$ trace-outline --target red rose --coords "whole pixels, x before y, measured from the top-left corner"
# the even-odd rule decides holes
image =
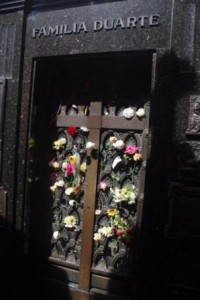
[[[123,235],[123,231],[121,230],[117,230],[116,233],[117,236],[119,236]]]
[[[67,133],[73,137],[77,132],[76,128],[74,126],[70,126],[67,130]]]

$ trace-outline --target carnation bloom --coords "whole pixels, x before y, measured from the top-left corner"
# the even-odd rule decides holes
[[[66,167],[68,163],[65,161],[62,163],[62,169],[64,170]]]
[[[65,218],[63,222],[65,223],[65,227],[71,228],[76,226],[77,221],[75,217],[73,216],[69,216],[65,217]]]
[[[145,110],[142,108],[141,108],[136,111],[136,115],[139,117],[143,117],[145,114]]]
[[[54,239],[58,239],[59,235],[59,231],[54,231],[53,234]]]
[[[122,235],[123,235],[124,231],[119,229],[117,230],[116,230],[115,234],[117,235],[115,236],[119,236],[118,237]]]
[[[105,182],[101,181],[100,181],[98,185],[98,188],[105,191],[105,190],[107,186]]]
[[[64,181],[62,180],[58,180],[60,181],[55,182],[55,186],[62,187],[64,186]]]
[[[129,119],[133,117],[134,115],[134,110],[131,108],[125,108],[123,111],[123,116],[127,119]]]
[[[70,187],[68,187],[65,191],[66,196],[67,195],[71,195],[74,191],[74,188]]]
[[[112,144],[116,142],[117,140],[118,139],[114,136],[111,136],[109,139],[110,143],[112,143]]]
[[[127,146],[125,149],[124,153],[130,155],[132,155],[136,153],[139,149],[138,147],[132,146]]]
[[[94,239],[95,241],[99,241],[102,240],[102,235],[99,233],[94,233]]]
[[[75,200],[69,200],[69,204],[70,206],[74,206],[76,202]]]
[[[70,164],[67,164],[64,169],[65,173],[69,176],[73,175],[75,171],[75,169],[74,165]]]
[[[89,129],[86,127],[80,127],[80,129],[84,132],[89,132]]]
[[[67,141],[66,138],[60,138],[59,141],[62,145],[66,144]]]
[[[113,144],[113,145],[116,149],[121,150],[123,149],[125,145],[123,141],[122,140],[118,140],[114,143]]]
[[[53,167],[56,169],[60,167],[58,166],[60,166],[58,162],[53,162],[52,164],[52,168]]]
[[[95,215],[100,215],[101,214],[101,210],[100,209],[96,209],[95,211]]]
[[[70,126],[67,130],[67,133],[73,137],[73,135],[74,137],[77,132],[76,128],[74,126]]]
[[[87,150],[92,149],[95,147],[95,143],[88,141],[86,144],[86,149],[89,149]]]

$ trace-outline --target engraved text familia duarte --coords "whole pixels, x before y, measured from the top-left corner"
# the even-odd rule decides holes
[[[137,17],[133,16],[126,18],[107,19],[103,20],[94,21],[92,31],[97,32],[103,30],[116,30],[120,28],[122,29],[141,28],[151,27],[155,27],[159,26],[159,14],[154,14],[156,15],[142,16]],[[80,23],[64,24],[52,26],[43,26],[39,28],[32,28],[32,37],[34,38],[49,37],[54,35],[57,36],[82,33],[87,33],[89,29],[85,21]]]

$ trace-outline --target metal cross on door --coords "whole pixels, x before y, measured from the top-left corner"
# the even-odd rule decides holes
[[[149,117],[149,102],[136,114],[133,108],[123,108],[111,107],[107,108],[100,102],[91,102],[88,115],[84,114],[83,107],[76,107],[70,111],[58,114],[57,125],[59,129],[59,139],[54,143],[54,147],[57,152],[57,158],[52,161],[51,165],[56,171],[56,177],[52,189],[54,197],[54,208],[53,236],[52,240],[53,246],[50,261],[67,267],[69,280],[77,283],[80,296],[85,294],[85,300],[93,289],[108,290],[120,293],[121,288],[129,290],[128,283],[132,275],[132,269],[131,264],[134,258],[134,235],[141,225],[144,190],[145,171],[147,152]],[[89,142],[94,146],[93,150],[86,149]],[[113,277],[115,287],[108,286]]]

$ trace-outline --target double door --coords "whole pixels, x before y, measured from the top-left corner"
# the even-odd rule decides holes
[[[112,299],[129,299],[134,293],[137,274],[137,263],[139,254],[140,234],[142,224],[147,159],[149,150],[149,127],[150,101],[152,94],[151,78],[153,56],[149,54],[143,58],[148,61],[148,83],[145,71],[141,71],[137,61],[137,57],[131,60],[132,66],[120,56],[116,64],[123,71],[129,72],[125,75],[130,79],[131,72],[135,72],[135,77],[139,69],[143,74],[140,79],[146,80],[144,87],[145,92],[142,96],[138,91],[135,95],[112,101],[107,98],[95,100],[94,93],[88,96],[88,100],[78,100],[73,103],[71,99],[57,106],[46,123],[41,126],[41,118],[45,111],[45,101],[41,102],[40,97],[44,99],[44,87],[40,89],[40,69],[40,64],[36,73],[34,99],[32,109],[32,121],[30,135],[27,199],[29,198],[27,206],[27,213],[30,224],[30,230],[28,234],[33,255],[43,256],[45,263],[44,277],[47,284],[44,292],[51,296],[60,294],[72,299],[101,299],[110,297]],[[98,64],[95,59],[95,66],[89,65],[90,71],[102,73],[94,78],[101,80],[103,69],[102,64],[108,64],[101,59]],[[134,83],[130,81],[127,92],[140,89],[136,86],[129,88]],[[120,81],[115,73],[108,84]],[[99,88],[95,85],[96,81],[91,78],[91,82],[86,86]],[[123,92],[124,96],[127,88],[127,81]],[[48,124],[52,124],[48,134]],[[36,130],[40,125],[41,131]],[[34,134],[37,138],[35,143]],[[107,88],[102,85],[102,89]]]

